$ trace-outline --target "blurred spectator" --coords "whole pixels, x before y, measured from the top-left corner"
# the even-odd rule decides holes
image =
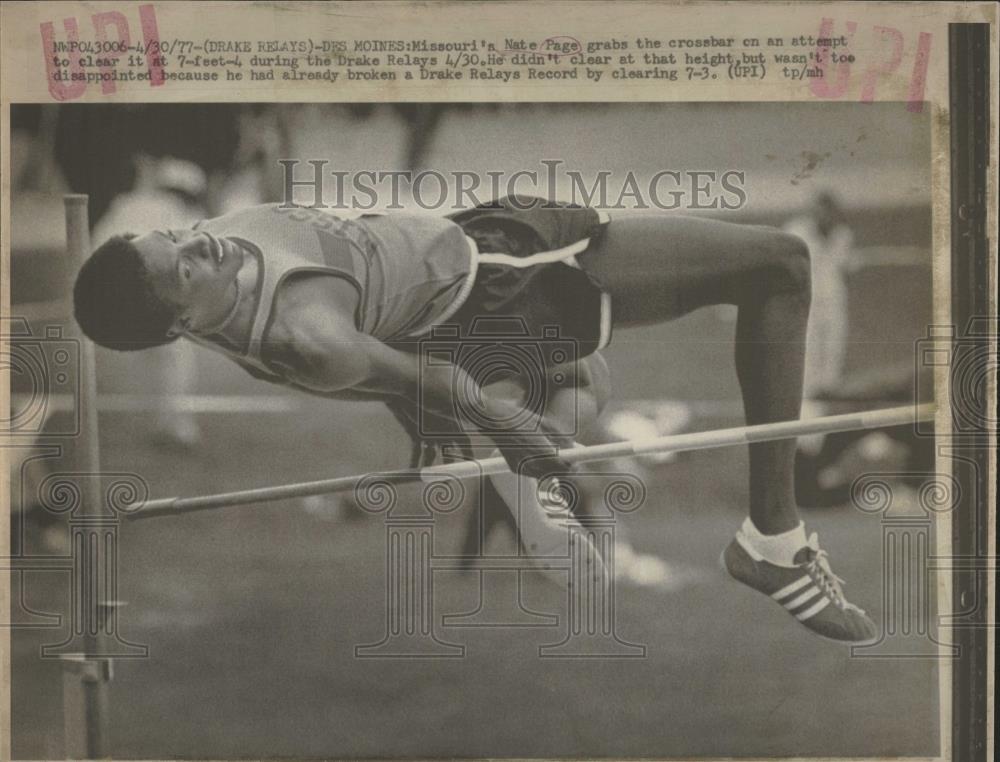
[[[407,125],[407,144],[405,150],[405,163],[408,170],[415,172],[424,168],[427,163],[429,151],[437,135],[439,125],[445,109],[445,104],[427,103],[394,103],[394,108]]]
[[[785,226],[786,230],[802,239],[810,249],[812,268],[812,302],[807,339],[804,397],[808,400],[814,400],[835,391],[841,384],[845,366],[849,321],[847,283],[852,261],[853,233],[847,224],[841,205],[830,191],[823,191],[816,196],[810,208],[804,215],[794,218]]]
[[[11,109],[10,162],[10,192],[20,194],[31,192],[54,194],[62,192],[64,188],[63,180],[53,154],[53,148],[59,115],[58,106],[25,104]]]
[[[283,200],[284,188],[284,171],[278,160],[291,156],[291,136],[293,112],[287,109],[264,106],[253,106],[241,111],[237,120],[238,139],[235,145],[231,166],[226,173],[215,173],[210,177],[211,215],[219,215],[252,205]]]
[[[853,237],[839,202],[830,191],[820,191],[805,213],[789,221],[784,229],[804,240],[810,252],[812,277],[812,302],[807,334],[802,414],[805,418],[826,415],[830,410],[822,399],[837,389],[843,380],[846,357],[849,325],[848,279]],[[833,462],[824,451],[827,440],[826,434],[799,437],[797,459],[797,490],[800,503],[815,505],[845,497],[844,477],[832,470]]]
[[[132,158],[138,154],[183,159],[197,164],[214,185],[214,178],[228,176],[233,164],[239,137],[239,115],[249,107],[242,104],[71,104],[60,108],[55,140],[56,158],[72,191],[89,194],[89,212],[92,226],[104,215],[114,198],[135,186],[136,165]],[[209,216],[216,214],[211,191],[208,198]]]
[[[881,366],[871,372],[850,377],[845,373],[850,320],[848,283],[851,274],[867,265],[910,264],[907,258],[890,255],[863,262],[854,251],[854,238],[843,209],[832,191],[822,191],[816,195],[808,211],[786,224],[785,229],[801,238],[810,249],[812,270],[812,304],[808,328],[803,397],[803,417],[815,417],[865,406],[905,403],[913,399],[915,383],[912,366]],[[914,437],[911,425],[878,432],[856,431],[837,434],[800,437],[796,460],[796,496],[800,505],[807,507],[845,504],[850,498],[850,475],[838,465],[848,450],[856,447],[861,458],[869,462],[894,460],[915,474],[933,468],[933,455],[927,451],[927,442]]]

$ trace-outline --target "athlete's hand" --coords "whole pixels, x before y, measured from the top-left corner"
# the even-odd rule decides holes
[[[461,420],[442,416],[426,409],[420,410],[414,401],[398,399],[390,403],[389,407],[411,437],[414,444],[410,467],[421,468],[432,464],[434,450],[452,445],[461,447],[470,445],[470,437],[486,437],[496,444],[512,470],[540,479],[555,473],[566,473],[572,470],[569,463],[558,457],[556,444],[552,441],[552,433],[557,431],[555,425],[537,415],[527,416],[519,405],[503,398],[494,398],[477,403],[475,413],[481,428],[469,419]],[[435,433],[425,438],[420,433],[421,423]],[[505,425],[509,421],[517,424]]]
[[[411,439],[411,449],[410,468],[419,469],[432,466],[440,456],[448,463],[449,458],[472,459],[475,455],[471,445],[468,429],[463,429],[458,421],[421,409],[416,401],[399,397],[387,401],[389,408]],[[421,430],[424,426],[433,433],[425,436]]]
[[[570,471],[569,463],[560,457],[548,423],[539,415],[525,413],[523,406],[498,393],[491,394],[482,388],[460,367],[443,363],[421,364],[420,358],[359,334],[350,345],[355,355],[353,361],[364,368],[361,379],[353,384],[352,390],[400,397],[405,401],[398,411],[409,419],[419,408],[418,436],[432,440],[483,436],[499,447],[508,464],[514,472],[539,477]]]
[[[559,432],[541,415],[534,413],[527,414],[521,406],[508,400],[485,396],[481,406],[493,433],[491,437],[514,473],[520,473],[541,480],[554,474],[566,474],[574,471],[572,464],[560,455],[555,439]]]

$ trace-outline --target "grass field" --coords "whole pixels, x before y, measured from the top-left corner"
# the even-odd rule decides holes
[[[350,757],[394,756],[459,757],[932,756],[938,751],[938,669],[935,661],[852,658],[848,648],[818,639],[794,623],[780,608],[724,576],[716,561],[746,511],[746,457],[742,448],[689,454],[652,471],[645,507],[620,522],[639,550],[660,555],[692,578],[673,593],[625,586],[618,588],[617,631],[621,639],[646,646],[646,658],[607,660],[540,659],[537,648],[562,640],[566,626],[474,629],[441,626],[440,617],[476,607],[479,579],[473,572],[436,572],[434,605],[439,638],[466,646],[465,658],[445,660],[356,659],[354,646],[378,641],[385,630],[384,518],[308,511],[296,501],[128,524],[120,530],[120,597],[131,603],[121,615],[121,636],[150,647],[149,659],[118,663],[110,690],[112,755],[117,758]],[[101,418],[104,469],[141,473],[155,495],[186,494],[400,467],[409,449],[387,414],[377,407],[306,400],[292,414],[202,415],[205,445],[192,454],[161,451],[149,443],[150,416],[107,414]],[[619,397],[735,401],[739,396],[731,360],[732,313],[708,309],[663,327],[619,332],[608,354]],[[916,267],[866,270],[852,281],[851,367],[859,369],[908,360],[929,316],[929,270]],[[13,757],[62,757],[61,667],[38,658],[40,644],[64,640],[63,630],[13,630]],[[819,532],[850,597],[880,619],[883,562],[879,519],[846,506],[807,514],[807,529]],[[205,393],[285,394],[252,381],[217,358],[206,356],[198,386]],[[26,573],[27,603],[37,611],[66,612],[66,577],[61,573]],[[103,392],[142,390],[145,370],[134,358],[99,353]],[[523,602],[535,611],[564,612],[565,593],[526,572]],[[438,519],[435,553],[456,552],[464,514]],[[698,429],[738,424],[732,418],[703,418]],[[502,575],[502,592],[513,596],[514,573]],[[510,545],[510,537],[498,536],[493,551]]]

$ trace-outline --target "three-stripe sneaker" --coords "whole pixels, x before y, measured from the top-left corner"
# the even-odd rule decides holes
[[[797,552],[793,560],[793,566],[784,566],[771,563],[755,552],[739,531],[736,537],[724,551],[722,557],[723,565],[733,578],[767,595],[780,604],[799,622],[820,636],[840,642],[863,643],[874,641],[877,636],[876,626],[864,611],[846,600],[842,588],[843,581],[831,571],[826,552],[819,548],[816,533],[811,535],[806,546]]]

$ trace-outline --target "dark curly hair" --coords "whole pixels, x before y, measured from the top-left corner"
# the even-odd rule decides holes
[[[175,317],[175,309],[156,295],[138,249],[131,241],[136,236],[129,234],[111,238],[96,249],[83,265],[76,279],[73,293],[75,318],[85,335],[101,346],[120,351],[140,350],[169,343],[177,337],[167,335]]]

